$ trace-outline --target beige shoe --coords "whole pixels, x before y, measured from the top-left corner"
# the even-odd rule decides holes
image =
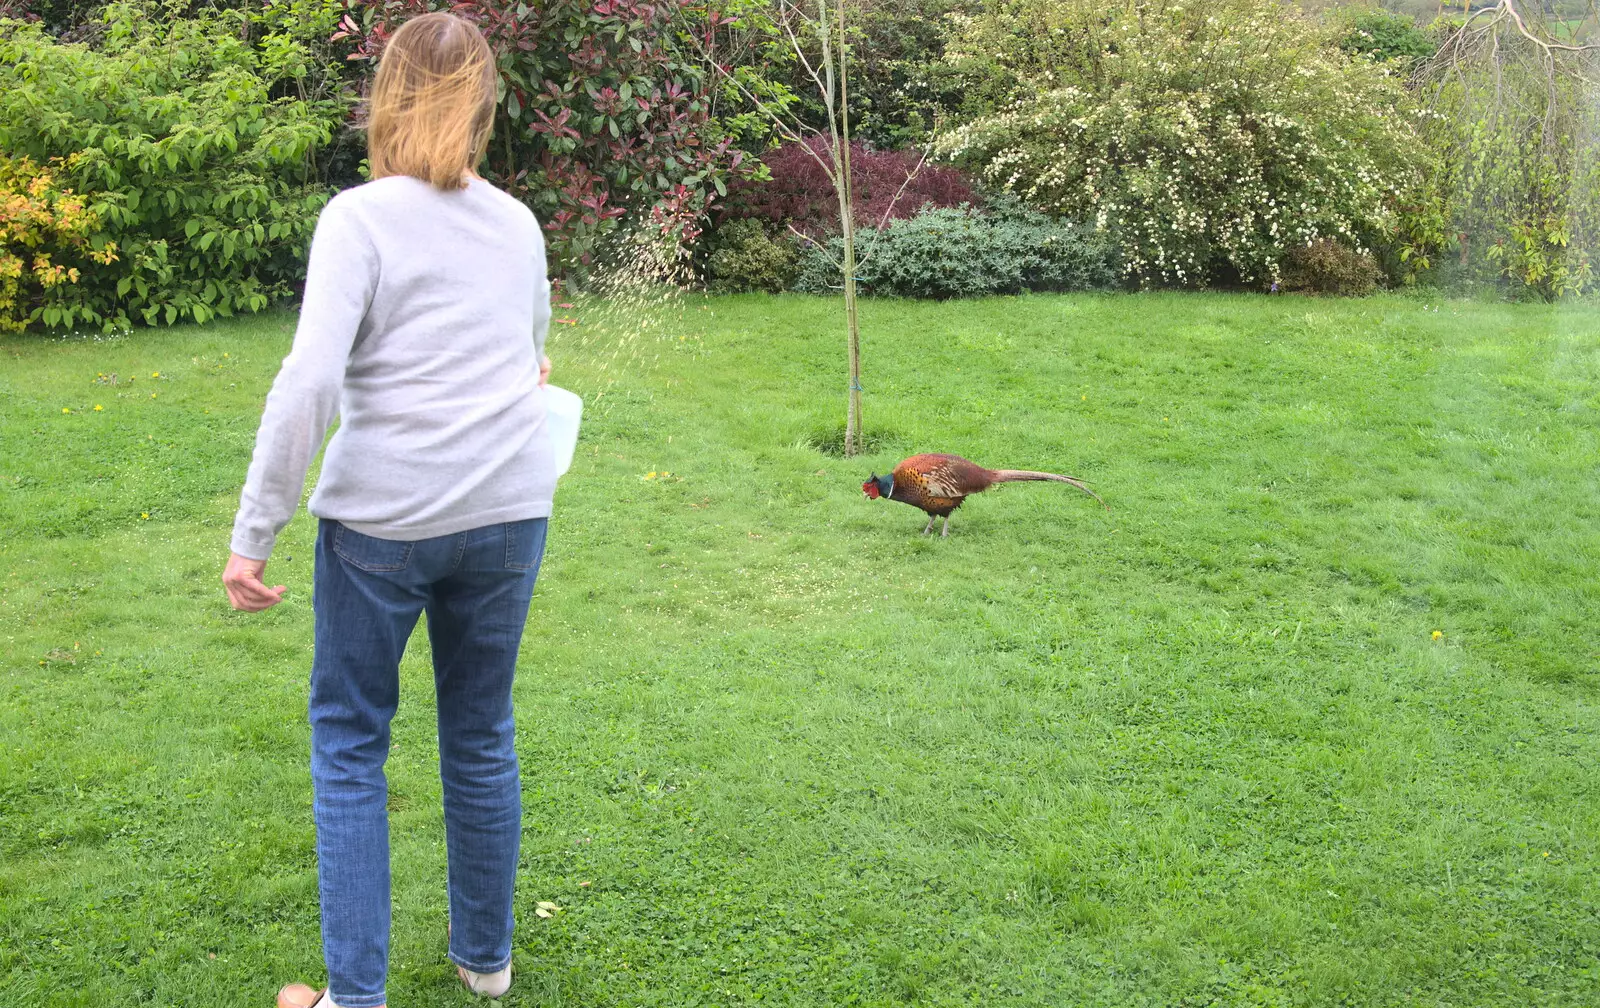
[[[509,965],[507,967],[494,973],[482,974],[458,966],[458,975],[469,991],[492,998],[499,998],[508,991],[511,981],[511,969]]]
[[[297,983],[284,986],[277,994],[277,1008],[312,1008],[320,1002],[325,992],[315,991],[307,985]]]
[[[287,985],[280,990],[277,996],[277,1008],[327,1008],[333,1004],[326,991],[315,991],[307,985],[295,983]]]
[[[509,988],[511,980],[511,968],[509,964],[503,969],[494,973],[480,974],[458,965],[458,976],[465,987],[471,992],[493,998],[498,998],[504,995]],[[451,925],[447,920],[447,944],[451,935]]]

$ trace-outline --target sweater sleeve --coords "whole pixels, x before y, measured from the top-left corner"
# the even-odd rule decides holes
[[[534,317],[535,321],[534,338],[536,362],[542,363],[545,357],[545,347],[551,315],[551,305],[552,297],[550,284],[547,279],[536,285],[535,296],[536,300]]]
[[[347,362],[377,284],[379,263],[373,246],[356,218],[337,199],[325,206],[315,229],[309,257],[303,302],[293,343],[268,395],[232,534],[232,552],[261,561],[269,558],[279,532],[291,519],[300,502],[308,469],[338,411]]]
[[[552,291],[548,273],[548,262],[542,226],[535,218],[532,223],[534,268],[537,281],[534,285],[534,303],[533,307],[535,358],[536,363],[542,363],[545,357],[545,346],[552,314]]]

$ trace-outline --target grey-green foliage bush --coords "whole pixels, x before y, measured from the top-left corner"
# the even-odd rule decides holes
[[[275,296],[289,293],[302,273],[305,250],[328,188],[316,181],[313,154],[335,132],[347,106],[337,95],[303,100],[295,85],[310,72],[299,26],[253,38],[251,13],[207,9],[188,15],[140,2],[110,4],[104,12],[97,45],[62,44],[36,24],[0,20],[0,150],[44,160],[76,154],[63,181],[87,199],[101,223],[91,247],[115,243],[117,259],[106,265],[81,263],[80,283],[54,287],[33,316],[47,327],[124,326],[136,321],[168,324],[261,309]]]
[[[753,291],[778,292],[787,289],[795,278],[798,265],[798,251],[791,241],[769,236],[760,221],[752,219],[730,220],[719,228],[716,238],[716,246],[707,261],[708,289],[714,293],[736,293]]]
[[[868,292],[874,295],[938,299],[1027,292],[1058,292],[1108,289],[1116,283],[1117,272],[1111,241],[1091,228],[1011,206],[989,214],[971,208],[927,210],[911,218],[890,223],[884,230],[858,232],[858,277]],[[841,286],[842,239],[835,238],[826,244],[814,244],[803,253],[796,289],[820,294]]]

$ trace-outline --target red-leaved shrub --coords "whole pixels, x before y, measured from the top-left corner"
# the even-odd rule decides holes
[[[919,154],[914,151],[877,151],[856,140],[850,148],[854,194],[853,209],[857,228],[878,228],[891,219],[910,218],[927,204],[943,209],[977,201],[960,170],[924,162],[918,170]],[[775,225],[789,224],[812,238],[839,231],[838,196],[824,169],[800,144],[791,140],[763,157],[772,179],[763,183],[740,178],[729,186],[729,216],[763,219]],[[823,159],[830,157],[831,141],[828,137],[811,137],[806,140]]]

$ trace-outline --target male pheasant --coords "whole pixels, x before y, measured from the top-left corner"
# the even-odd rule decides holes
[[[869,499],[885,498],[906,503],[921,509],[930,516],[923,535],[931,533],[935,518],[944,517],[942,536],[948,536],[950,515],[966,497],[983,491],[998,483],[1017,481],[1055,481],[1071,484],[1093,497],[1109,510],[1109,506],[1083,482],[1073,477],[1043,472],[1020,470],[988,470],[956,454],[931,453],[915,455],[900,462],[894,469],[892,475],[880,476],[876,474],[862,484],[862,490]]]

